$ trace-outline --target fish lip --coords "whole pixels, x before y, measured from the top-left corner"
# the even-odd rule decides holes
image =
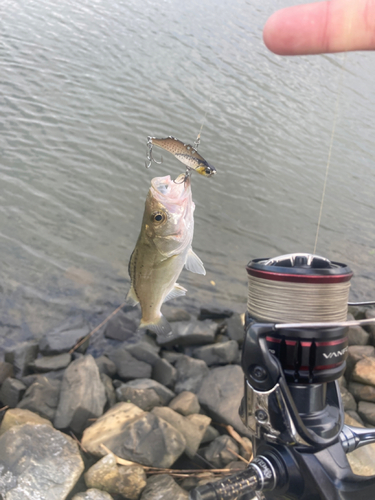
[[[155,198],[162,199],[171,200],[177,200],[185,198],[189,195],[190,185],[190,179],[180,184],[176,184],[169,175],[162,177],[156,177],[151,180],[151,189]],[[160,188],[163,185],[167,185],[167,189],[161,191]]]

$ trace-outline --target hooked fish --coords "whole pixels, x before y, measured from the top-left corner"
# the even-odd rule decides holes
[[[205,275],[205,270],[202,262],[192,249],[192,242],[194,226],[194,220],[193,216],[195,205],[192,198],[190,178],[186,177],[185,181],[181,183],[175,183],[169,175],[164,177],[157,177],[153,179],[146,199],[141,231],[129,262],[129,273],[131,280],[131,286],[127,299],[135,306],[139,301],[142,311],[142,317],[139,328],[146,328],[160,335],[167,335],[171,333],[170,325],[160,310],[163,302],[186,294],[186,289],[178,284],[177,280],[184,266],[192,272]]]
[[[197,151],[193,146],[184,143],[176,138],[170,136],[166,138],[162,138],[148,137],[148,143],[150,150],[153,144],[154,145],[166,150],[175,156],[180,161],[188,167],[188,169],[192,169],[204,176],[209,177],[216,173],[216,168],[208,163]],[[153,159],[151,155],[149,155],[149,160]]]

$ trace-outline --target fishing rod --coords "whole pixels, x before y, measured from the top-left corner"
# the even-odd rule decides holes
[[[252,436],[254,459],[243,472],[216,482],[203,485],[190,492],[190,500],[251,500],[255,491],[263,498],[273,500],[355,500],[373,500],[375,496],[375,476],[363,477],[352,473],[346,454],[364,445],[375,442],[375,429],[352,427],[344,424],[344,411],[338,381],[345,371],[348,346],[347,330],[349,326],[375,324],[375,319],[346,321],[350,280],[353,274],[348,266],[311,254],[298,253],[267,259],[252,260],[247,267],[249,286],[242,360],[245,383],[245,392],[239,411],[242,420]],[[373,300],[365,305],[374,305]]]

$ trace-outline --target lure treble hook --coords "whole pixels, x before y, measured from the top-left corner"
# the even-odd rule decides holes
[[[191,169],[189,168],[187,168],[185,172],[186,173],[181,174],[174,180],[172,181],[176,184],[180,184],[184,183],[190,178],[191,174]]]
[[[148,153],[147,155],[145,164],[146,168],[150,168],[152,162],[159,164],[163,163],[163,158],[162,155],[160,161],[157,161],[154,157],[152,151],[153,146],[152,141],[152,137],[150,136],[148,136],[147,141]]]

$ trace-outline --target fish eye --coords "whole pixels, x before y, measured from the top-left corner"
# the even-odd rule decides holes
[[[152,214],[152,218],[153,222],[160,224],[166,220],[166,214],[158,211],[159,212],[155,212]]]
[[[212,171],[210,167],[206,167],[205,169],[205,173],[208,175],[209,175],[213,172]]]

